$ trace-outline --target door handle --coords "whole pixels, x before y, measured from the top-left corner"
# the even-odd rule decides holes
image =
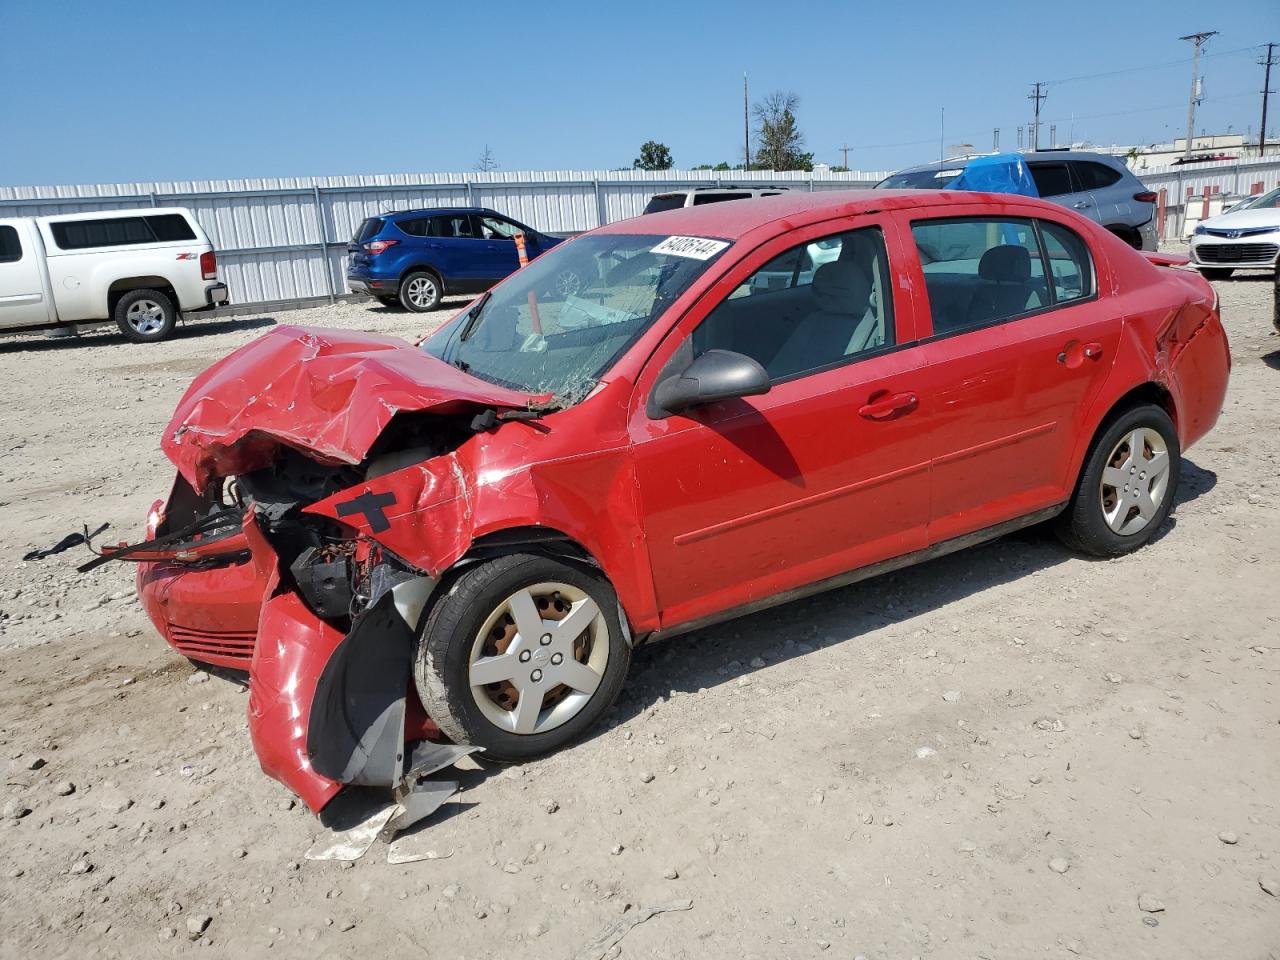
[[[1088,201],[1082,201],[1078,201],[1073,204],[1073,208],[1078,209],[1089,207],[1092,204]]]
[[[1057,357],[1057,363],[1072,367],[1078,366],[1082,359],[1099,360],[1103,354],[1103,344],[1096,342],[1090,342],[1082,344],[1072,341],[1065,345]]]
[[[887,391],[880,391],[869,398],[867,403],[861,406],[858,411],[859,415],[866,419],[879,421],[895,419],[908,414],[918,407],[918,397],[913,392],[906,392],[889,395]]]

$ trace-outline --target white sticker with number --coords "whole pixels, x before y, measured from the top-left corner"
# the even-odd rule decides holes
[[[725,241],[706,238],[682,236],[671,236],[664,240],[650,251],[651,253],[678,256],[701,260],[708,260],[731,245]]]

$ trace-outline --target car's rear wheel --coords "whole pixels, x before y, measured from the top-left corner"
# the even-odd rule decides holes
[[[623,684],[630,657],[615,593],[606,579],[586,567],[538,555],[514,554],[464,568],[447,586],[428,614],[421,633],[415,667],[416,685],[426,711],[445,734],[457,742],[482,746],[491,759],[517,762],[550,753],[573,741],[597,722],[615,699]]]
[[[161,291],[148,289],[130,291],[122,296],[115,306],[114,317],[122,334],[132,341],[141,343],[156,342],[167,338],[176,326],[177,312],[171,299]]]
[[[1123,413],[1096,438],[1068,508],[1059,518],[1058,533],[1069,546],[1096,556],[1119,556],[1147,544],[1171,512],[1180,475],[1180,450],[1176,429],[1168,414],[1158,406],[1146,404]]]
[[[426,312],[438,308],[443,293],[441,282],[436,275],[428,271],[413,271],[402,279],[399,291],[399,303],[407,309],[414,312]]]
[[[1216,268],[1201,267],[1197,268],[1204,278],[1210,280],[1225,280],[1231,277],[1234,272],[1234,268]]]

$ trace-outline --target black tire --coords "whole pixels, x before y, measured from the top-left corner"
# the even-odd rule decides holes
[[[388,296],[378,296],[374,298],[384,306],[390,308],[395,308],[401,306],[398,297]]]
[[[131,341],[141,343],[157,342],[168,338],[176,327],[177,311],[170,297],[165,293],[152,289],[137,289],[124,294],[117,303],[114,312],[114,318],[122,334]]]
[[[1225,280],[1230,278],[1234,272],[1234,268],[1215,268],[1199,267],[1197,268],[1204,278],[1208,280]]]
[[[1094,441],[1068,507],[1057,519],[1056,532],[1069,547],[1092,556],[1113,557],[1129,553],[1146,544],[1156,533],[1172,511],[1180,476],[1180,449],[1175,426],[1166,411],[1155,405],[1146,404],[1126,410],[1104,427]],[[1156,431],[1166,448],[1169,464],[1163,494],[1154,513],[1139,530],[1126,534],[1118,532],[1108,524],[1104,510],[1103,473],[1118,446],[1139,427]],[[1123,497],[1128,488],[1119,491],[1119,480],[1112,493]],[[1125,509],[1129,513],[1138,509],[1136,505]]]
[[[434,601],[422,629],[415,664],[415,684],[427,713],[452,741],[482,746],[487,758],[502,761],[523,761],[551,753],[573,742],[596,723],[615,700],[624,682],[631,653],[619,619],[620,611],[615,592],[606,579],[588,567],[533,554],[513,554],[463,568],[453,579],[442,585],[442,594]],[[594,602],[607,630],[607,656],[598,685],[578,710],[558,726],[539,733],[521,734],[499,727],[476,701],[492,688],[472,688],[470,676],[471,654],[487,621],[502,608],[514,593],[541,584],[562,584],[582,592]],[[539,694],[539,710],[551,716],[546,695]],[[553,695],[562,687],[550,684],[546,689]],[[502,711],[501,704],[490,704],[488,709]],[[537,661],[529,661],[529,670],[537,668]],[[597,631],[593,642],[602,641]]]
[[[434,272],[426,270],[415,270],[402,278],[399,290],[398,301],[404,308],[412,312],[427,312],[438,308],[443,295],[443,286],[441,280]]]

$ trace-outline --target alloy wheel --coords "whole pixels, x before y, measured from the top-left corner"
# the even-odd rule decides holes
[[[152,335],[161,331],[165,322],[165,313],[163,307],[157,302],[147,299],[140,299],[129,305],[126,314],[126,321],[132,330],[141,335]]]
[[[436,288],[434,282],[429,277],[419,276],[410,280],[407,286],[406,294],[411,303],[419,309],[424,309],[434,302],[436,298]]]

